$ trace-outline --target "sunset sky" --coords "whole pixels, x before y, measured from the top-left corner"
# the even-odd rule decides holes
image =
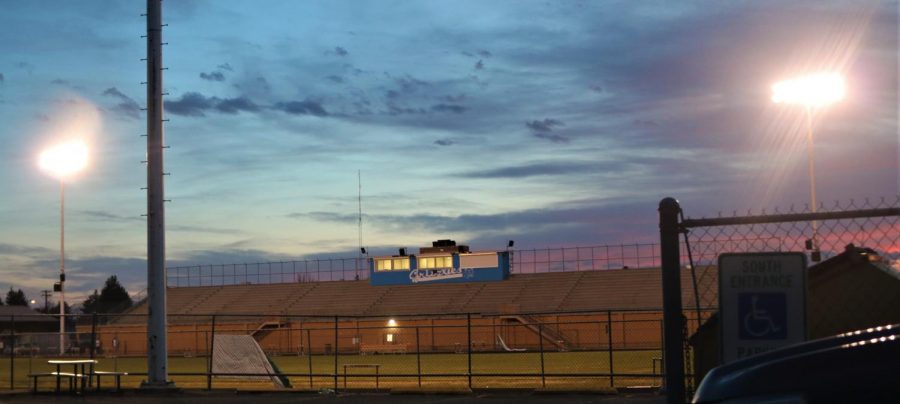
[[[658,239],[656,208],[661,197],[676,196],[691,218],[774,207],[804,209],[809,200],[805,116],[802,107],[773,104],[770,89],[776,81],[815,71],[838,71],[846,77],[847,98],[814,114],[818,199],[824,203],[898,195],[898,1],[749,1],[745,2],[569,1],[169,1],[163,2],[166,105],[166,139],[167,245],[169,266],[352,256],[357,249],[357,171],[362,173],[363,244],[381,252],[400,246],[415,248],[440,238],[452,238],[478,249],[502,248],[509,238],[520,248],[652,242]],[[39,151],[65,138],[84,138],[92,151],[87,169],[66,184],[67,287],[77,294],[101,287],[105,277],[116,273],[133,293],[146,283],[145,166],[146,90],[144,1],[7,1],[0,17],[0,255],[0,291],[22,287],[30,298],[51,287],[59,271],[59,183],[37,167]]]

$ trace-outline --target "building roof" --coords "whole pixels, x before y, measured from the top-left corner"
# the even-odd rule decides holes
[[[54,322],[59,321],[50,315],[39,313],[29,307],[23,306],[13,306],[5,305],[0,307],[0,322],[9,322],[13,321],[20,322]]]

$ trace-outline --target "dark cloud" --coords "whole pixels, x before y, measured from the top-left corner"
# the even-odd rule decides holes
[[[176,115],[199,117],[205,116],[205,112],[212,111],[232,115],[241,112],[259,112],[262,108],[254,102],[245,96],[221,99],[217,97],[206,97],[199,93],[193,92],[189,92],[182,95],[180,99],[166,102],[166,111]]]
[[[429,112],[424,109],[420,108],[400,107],[395,105],[388,105],[388,112],[387,110],[388,115],[396,116],[397,115],[405,115],[426,114]]]
[[[598,93],[602,93],[604,90],[604,89],[601,85],[597,84],[594,84],[589,86],[589,89],[594,92]]]
[[[207,73],[202,71],[199,75],[199,77],[205,80],[210,81],[222,82],[225,81],[225,77],[223,73],[218,71],[215,71]]]
[[[563,122],[555,119],[546,118],[541,121],[537,120],[529,122],[526,122],[526,126],[532,130],[536,132],[548,132],[552,131],[554,127],[562,126],[566,125]]]
[[[470,178],[524,178],[537,176],[558,175],[583,174],[597,171],[599,169],[607,169],[596,163],[590,162],[539,162],[524,165],[498,168],[497,169],[468,172],[461,175]]]
[[[312,115],[320,117],[328,116],[329,114],[322,105],[318,102],[310,100],[306,100],[304,101],[300,101],[278,102],[273,108],[280,111],[295,115]]]
[[[441,146],[450,146],[456,143],[453,140],[449,139],[439,139],[434,141],[434,144]]]
[[[492,57],[492,53],[486,50],[482,49],[477,51],[477,54],[482,57],[487,58],[488,58]]]
[[[165,106],[166,112],[176,115],[185,116],[200,117],[205,116],[205,112],[213,107],[215,103],[215,98],[208,98],[197,92],[189,92],[182,95],[180,99],[169,101],[165,101]]]
[[[217,68],[223,70],[227,71],[232,72],[234,71],[232,67],[229,63],[226,62],[226,63],[218,65]]]
[[[466,51],[461,51],[460,53],[465,56],[469,57],[473,57],[474,59],[475,55],[473,53]]]
[[[479,70],[483,70],[484,68],[484,64],[482,60],[478,60],[476,64],[474,65],[474,69]]]
[[[341,76],[335,75],[328,75],[330,76],[326,76],[326,79],[332,82],[340,84],[340,83],[344,83],[345,79]]]
[[[88,210],[84,210],[80,212],[80,214],[89,218],[96,219],[102,221],[124,222],[143,221],[145,220],[141,217],[135,216],[130,217],[128,216],[123,216],[107,212],[101,211]]]
[[[619,237],[622,233],[637,234],[654,234],[658,225],[654,201],[643,205],[627,201],[605,200],[578,200],[558,203],[551,207],[540,208],[493,214],[464,214],[456,216],[445,216],[432,214],[400,215],[363,215],[366,222],[391,231],[411,231],[420,229],[447,234],[462,232],[473,234],[473,238],[479,240],[500,234],[504,236],[515,235],[518,248],[520,239],[538,243],[534,245],[546,247],[548,240],[560,240],[596,243],[606,241],[621,241]],[[358,216],[354,214],[328,212],[290,213],[289,218],[307,218],[319,221],[352,224],[357,222]]]
[[[70,83],[66,80],[60,79],[55,79],[51,81],[51,84],[62,85],[67,85]]]
[[[258,112],[261,108],[251,100],[243,96],[240,97],[218,100],[215,106],[216,110],[222,113],[229,114],[236,114],[241,111],[252,112]]]
[[[547,133],[540,132],[532,134],[534,137],[550,141],[554,143],[567,143],[571,140],[568,137],[557,134],[553,134]]]
[[[425,81],[417,79],[410,75],[407,74],[401,77],[393,77],[394,82],[398,85],[403,92],[407,93],[411,93],[416,91],[421,88],[429,85],[429,83]]]
[[[461,102],[466,100],[467,97],[466,94],[460,94],[456,95],[446,95],[439,98],[440,100],[448,102],[455,103]]]
[[[342,47],[338,46],[334,48],[334,53],[339,56],[343,57],[348,55],[348,51]]]
[[[0,83],[3,83],[5,80],[4,74],[0,73]]]
[[[431,107],[431,110],[437,112],[449,112],[459,114],[465,113],[466,109],[464,106],[452,104],[436,104]]]
[[[101,95],[112,97],[118,99],[119,101],[116,105],[112,107],[112,110],[130,118],[136,119],[140,118],[141,112],[141,107],[135,100],[129,97],[114,87],[112,87],[105,90]]]

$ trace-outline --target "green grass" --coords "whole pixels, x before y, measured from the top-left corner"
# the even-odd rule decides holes
[[[473,377],[473,388],[542,388],[541,369],[541,354],[534,352],[516,353],[472,353],[472,373],[485,375]],[[388,354],[384,355],[338,355],[338,388],[344,387],[343,364],[378,364],[380,374],[404,375],[406,377],[379,377],[379,388],[418,388],[419,384],[417,358],[415,354]],[[334,383],[334,356],[312,356],[312,373],[328,376],[314,376],[310,385],[310,358],[306,356],[276,356],[272,358],[283,373],[298,374],[290,377],[294,389],[309,389],[332,388]],[[439,374],[466,374],[468,367],[468,355],[452,354],[424,354],[420,357],[422,387],[443,389],[466,388],[469,382],[467,376],[428,376]],[[604,351],[586,352],[548,352],[544,354],[544,373],[587,374],[610,373],[609,353]],[[652,358],[661,356],[660,351],[615,351],[613,357],[614,383],[616,387],[659,384],[659,378],[640,376],[618,376],[624,374],[652,374]],[[590,376],[576,377],[546,376],[544,382],[549,389],[595,390],[610,387],[610,378]],[[17,389],[30,388],[29,372],[52,372],[56,368],[47,364],[47,358],[16,358],[14,382]],[[146,358],[110,358],[100,357],[96,370],[142,373],[147,369]],[[170,357],[168,365],[170,374],[190,372],[206,372],[208,360],[204,357],[192,358]],[[362,375],[347,378],[347,388],[370,389],[375,387],[374,368],[348,368],[348,375]],[[213,378],[213,388],[271,389],[273,383],[222,378]],[[205,376],[173,376],[172,380],[181,388],[206,388],[207,380]],[[0,389],[8,389],[10,385],[10,358],[1,358],[0,363]],[[123,387],[137,387],[144,376],[130,376],[123,378]],[[46,391],[55,387],[55,380],[43,377],[39,388]],[[112,386],[111,380],[106,379],[103,386]],[[493,376],[499,373],[515,376]]]

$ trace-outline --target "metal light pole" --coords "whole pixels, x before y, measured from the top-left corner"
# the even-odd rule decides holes
[[[59,292],[60,296],[59,303],[60,313],[59,324],[59,353],[61,356],[65,354],[64,338],[65,332],[65,311],[64,313],[65,301],[64,285],[65,279],[65,265],[64,220],[64,199],[65,192],[64,181],[60,180],[60,273]]]
[[[65,274],[65,227],[64,223],[65,189],[65,179],[75,174],[87,165],[88,156],[87,147],[83,142],[76,140],[59,144],[42,152],[39,158],[39,166],[60,181],[60,279],[59,285],[60,301],[60,316],[59,349],[60,356],[65,354],[65,296],[64,292]]]
[[[810,209],[813,214],[817,212],[817,199],[814,156],[813,135],[813,108],[821,108],[839,101],[845,96],[845,86],[843,78],[835,73],[818,73],[811,75],[778,82],[772,86],[773,93],[772,100],[776,103],[783,103],[804,106],[806,115],[807,133],[808,164],[810,183]],[[811,245],[813,252],[813,261],[820,261],[820,249],[818,233],[818,220],[812,220],[812,232]]]

